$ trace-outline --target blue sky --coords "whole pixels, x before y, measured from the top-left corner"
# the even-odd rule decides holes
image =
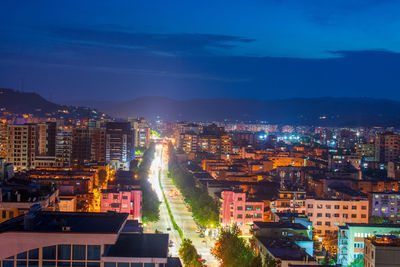
[[[51,89],[55,101],[80,99],[107,100],[124,100],[145,95],[169,96],[174,98],[217,97],[252,98],[270,99],[295,97],[342,96],[361,96],[400,99],[400,50],[400,18],[400,1],[370,0],[359,1],[349,0],[322,1],[318,0],[228,1],[105,1],[15,1],[2,0],[0,6],[0,87],[20,89],[22,81],[24,90],[37,92],[48,98]]]

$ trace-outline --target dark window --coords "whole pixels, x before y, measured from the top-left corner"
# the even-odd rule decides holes
[[[239,196],[238,201],[242,201],[242,197],[240,197]]]
[[[357,208],[357,206],[352,206],[352,210],[356,210]]]
[[[29,259],[38,259],[39,257],[39,249],[33,249],[29,251]]]
[[[85,260],[86,254],[86,246],[84,245],[73,245],[73,260]]]
[[[29,261],[28,263],[28,267],[38,267],[39,266],[38,261]]]
[[[123,196],[122,199],[128,199],[128,196]]]
[[[87,267],[100,267],[100,262],[87,262]]]
[[[331,205],[326,205],[326,209],[331,209]]]
[[[340,206],[338,205],[334,205],[335,210],[336,209],[340,209]]]
[[[325,214],[327,218],[330,218],[331,216],[331,214],[329,213],[327,213]]]
[[[104,267],[116,267],[116,263],[114,262],[105,262],[104,265]]]
[[[64,262],[58,261],[57,264],[58,267],[70,267],[71,266],[71,262],[70,261],[66,262]]]
[[[239,219],[243,218],[242,214],[238,214],[237,217]]]
[[[24,261],[17,261],[16,266],[19,267],[27,267],[27,261],[26,260]]]
[[[61,260],[70,260],[71,258],[71,245],[58,245],[58,259]]]
[[[100,260],[100,246],[98,245],[88,245],[87,250],[87,260]]]
[[[143,267],[142,263],[131,263],[131,267]]]
[[[10,261],[4,260],[3,263],[3,265],[1,266],[6,267],[14,267],[14,261]]]
[[[120,206],[120,204],[118,203],[111,203],[111,207],[114,208],[119,208]]]
[[[349,206],[345,205],[344,204],[343,209],[347,210],[349,208],[347,207]]]
[[[363,209],[361,210],[366,210],[368,208],[365,206],[360,207]]]
[[[318,204],[317,207],[317,209],[322,209],[323,205],[322,204]]]
[[[85,262],[72,262],[72,267],[85,267]]]
[[[153,263],[146,263],[145,262],[144,267],[155,267],[155,264]]]
[[[357,218],[356,214],[352,214],[351,217],[352,218]]]
[[[326,227],[327,226],[330,226],[331,225],[330,222],[325,222]]]
[[[113,199],[116,200],[118,199],[119,195],[113,195]]]
[[[27,252],[24,252],[20,253],[17,255],[17,259],[27,259]]]
[[[239,206],[238,205],[237,210],[243,210],[243,206]]]
[[[116,266],[121,267],[129,267],[129,263],[118,263],[118,265]]]
[[[317,213],[317,217],[322,217],[322,213]]]
[[[317,220],[317,225],[322,225],[322,222],[318,221]]]
[[[366,214],[361,214],[361,218],[366,218]]]
[[[313,205],[312,204],[308,204],[307,207],[309,208],[313,208]]]
[[[43,259],[56,259],[56,247],[54,246],[50,246],[48,247],[44,247],[43,250]]]

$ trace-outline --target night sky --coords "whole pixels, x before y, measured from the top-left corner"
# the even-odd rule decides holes
[[[227,1],[175,1],[171,0],[151,1],[112,1],[108,0],[80,1],[1,0],[0,5],[0,87],[20,89],[23,83],[24,91],[34,91],[48,98],[52,89],[52,100],[60,102],[71,100],[126,100],[140,96],[166,96],[179,99],[220,97],[272,99],[295,97],[340,96],[355,96],[400,99],[400,1],[380,0],[345,0],[323,1],[319,0]]]

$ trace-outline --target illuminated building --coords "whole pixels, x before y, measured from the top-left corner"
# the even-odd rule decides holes
[[[241,228],[244,233],[246,233],[250,230],[250,226],[257,221],[263,221],[264,203],[265,202],[252,200],[246,198],[246,194],[241,190],[236,190],[232,191],[222,191],[221,195],[220,222],[222,226],[229,226],[233,224],[237,224],[239,228]]]
[[[180,146],[179,148],[185,153],[195,153],[197,152],[198,140],[198,136],[196,133],[192,132],[187,132],[180,135]]]
[[[117,168],[121,168],[125,169],[129,167],[129,163],[132,158],[133,148],[133,135],[130,122],[106,122],[106,162],[113,166]]]
[[[395,223],[400,223],[400,192],[395,192],[371,192],[372,200],[371,198],[372,206],[371,212],[373,216],[378,216],[383,218],[387,218],[390,222]]]
[[[9,125],[8,128],[7,154],[7,161],[13,164],[16,171],[23,171],[28,170],[34,168],[34,163],[36,154],[37,140],[37,129],[36,125],[30,124],[25,124],[21,125]]]
[[[105,163],[106,161],[106,130],[101,128],[97,128],[99,129],[91,129],[90,133],[91,135],[91,160],[92,162],[101,163]]]
[[[75,162],[79,164],[83,164],[89,162],[91,159],[91,150],[90,129],[88,128],[74,128],[72,131],[72,158],[73,162]]]
[[[131,189],[133,190],[125,189],[107,189],[101,190],[101,201],[100,199],[101,207],[101,212],[113,211],[121,213],[128,213],[131,219],[141,219],[141,213],[142,209],[141,204],[142,200],[140,187],[137,189]]]
[[[339,227],[338,238],[338,243],[337,264],[341,264],[343,266],[347,266],[351,264],[354,260],[358,259],[362,259],[364,256],[364,244],[365,238],[380,235],[389,235],[393,234],[399,237],[400,229],[400,224],[387,224],[350,223]]]
[[[305,213],[305,206],[306,192],[304,191],[296,191],[280,190],[278,196],[278,198],[271,202],[271,211],[279,213],[283,212],[284,213],[288,212],[297,213]]]
[[[47,212],[41,211],[36,207],[32,207],[29,213],[0,224],[0,258],[3,266],[28,266],[40,266],[44,267],[57,266],[77,266],[100,267],[143,266],[164,267],[168,266],[180,267],[180,264],[169,265],[172,259],[168,257],[168,245],[169,241],[168,234],[152,234],[136,232],[126,229],[128,213],[93,213]]]
[[[386,133],[377,134],[375,138],[375,160],[379,162],[386,163],[390,161],[399,161],[400,159],[400,135],[392,133],[393,132],[384,132]]]
[[[305,213],[313,223],[313,227],[319,235],[324,236],[327,234],[338,230],[338,227],[350,223],[368,223],[369,213],[369,202],[367,199],[363,200],[350,200],[328,199],[306,199],[305,204]]]
[[[8,136],[7,125],[8,124],[0,122],[0,158],[6,158],[7,156],[7,140]]]
[[[365,238],[364,243],[364,267],[378,267],[382,266],[389,267],[394,267],[400,263],[400,238],[392,235],[387,236],[377,236]]]
[[[56,158],[59,163],[60,167],[69,167],[71,166],[72,154],[72,144],[73,140],[72,135],[72,130],[68,129],[61,128],[57,130],[56,143]]]

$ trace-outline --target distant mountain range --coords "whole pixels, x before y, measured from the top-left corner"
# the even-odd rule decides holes
[[[50,114],[55,114],[67,118],[73,117],[78,118],[95,117],[101,115],[95,108],[116,118],[122,118],[142,116],[150,120],[160,119],[170,121],[223,121],[262,122],[274,124],[308,125],[321,126],[400,126],[400,102],[382,99],[366,98],[334,98],[330,97],[318,98],[297,98],[278,100],[232,99],[227,98],[179,100],[162,97],[141,97],[126,102],[88,101],[71,101],[66,105],[61,105],[50,102],[35,93],[20,92],[9,89],[0,89],[0,107],[14,113],[32,113],[38,116],[43,116]],[[68,110],[69,114],[60,113],[60,110]]]
[[[30,92],[24,92],[12,90],[13,89],[0,88],[0,112],[8,112],[14,114],[33,114],[39,117],[50,117],[64,118],[68,119],[73,118],[77,119],[84,118],[99,118],[102,114],[95,109],[81,106],[61,105],[49,101],[45,99],[38,94]]]
[[[307,125],[324,126],[400,126],[400,102],[382,99],[366,98],[334,98],[330,97],[316,98],[298,98],[278,100],[232,99],[221,98],[217,99],[202,99],[178,100],[162,97],[141,97],[126,102],[114,103],[99,102],[98,108],[104,112],[118,118],[123,118],[141,116],[151,119],[160,119],[172,121],[182,120],[195,121],[235,121],[258,122],[262,121],[275,124]]]

